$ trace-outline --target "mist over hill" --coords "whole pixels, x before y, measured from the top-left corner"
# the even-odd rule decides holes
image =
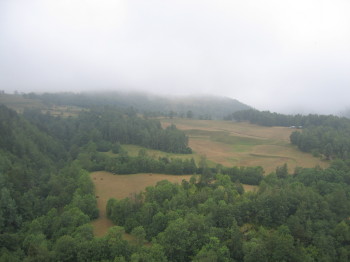
[[[123,108],[132,107],[140,113],[145,113],[151,116],[173,116],[194,118],[201,119],[222,119],[227,115],[237,111],[251,109],[251,107],[242,103],[238,100],[225,97],[207,95],[177,96],[162,96],[148,93],[106,92],[85,92],[83,93],[51,93],[37,94],[33,93],[27,94],[22,94],[23,98],[36,100],[48,105],[63,105],[84,107],[99,106],[104,105],[117,106]]]

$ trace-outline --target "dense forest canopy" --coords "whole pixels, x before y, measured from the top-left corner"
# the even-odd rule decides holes
[[[350,224],[349,220],[350,210],[350,169],[348,164],[339,161],[326,170],[314,169],[300,169],[289,175],[286,167],[282,167],[264,178],[257,193],[244,193],[239,184],[232,182],[228,175],[216,174],[215,183],[205,185],[198,183],[194,179],[189,182],[184,181],[181,185],[175,185],[166,181],[160,182],[154,187],[148,187],[145,193],[136,196],[132,199],[111,199],[107,206],[108,215],[116,224],[124,226],[125,230],[140,237],[140,241],[149,241],[162,247],[163,254],[170,261],[208,261],[240,261],[348,261],[350,253]]]
[[[147,154],[145,148],[136,156],[130,156],[120,145],[128,143],[170,152],[189,153],[188,138],[173,125],[163,129],[158,121],[141,117],[131,108],[118,108],[113,105],[93,105],[73,117],[53,116],[36,109],[27,109],[21,114],[0,105],[0,261],[178,261],[350,261],[350,161],[346,158],[334,160],[328,169],[299,167],[290,172],[287,165],[279,167],[269,175],[260,167],[208,167],[204,157],[198,164],[192,159],[182,159],[163,157],[156,159]],[[95,237],[90,222],[99,216],[94,193],[94,185],[87,171],[108,170],[114,173],[161,172],[172,174],[197,174],[189,180],[178,185],[163,181],[130,198],[109,200],[106,213],[115,224],[104,237]],[[289,124],[304,126],[298,133],[296,141],[308,141],[308,130],[328,130],[328,144],[332,146],[332,157],[338,156],[336,134],[347,140],[348,120],[329,116],[305,116],[308,121]],[[259,186],[255,192],[246,192],[241,183]],[[128,241],[123,238],[124,232],[132,234],[132,240]],[[321,148],[323,142],[322,137],[313,137]],[[340,140],[343,146],[346,141]]]
[[[136,112],[132,108],[122,109],[118,109],[114,107],[105,106],[92,108],[88,111],[83,111],[75,118],[57,118],[47,114],[43,114],[38,110],[25,110],[23,114],[25,118],[36,124],[42,130],[48,132],[56,138],[64,141],[66,146],[74,145],[80,147],[90,142],[95,143],[99,151],[107,151],[117,144],[134,144],[143,146],[149,148],[162,150],[166,152],[181,153],[190,153],[191,149],[188,146],[188,138],[173,125],[163,129],[158,120],[143,119],[137,116]]]

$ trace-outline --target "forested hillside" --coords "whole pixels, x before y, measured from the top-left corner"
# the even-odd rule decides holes
[[[41,95],[32,93],[22,95],[26,99],[30,99],[48,105],[64,105],[77,106],[85,108],[89,108],[93,106],[117,106],[120,108],[127,108],[132,107],[140,113],[150,116],[162,116],[203,119],[221,119],[231,112],[249,109],[250,107],[234,99],[222,97],[210,96],[181,96],[177,97],[156,95],[144,93],[103,92],[77,93],[46,93]]]
[[[37,125],[42,130],[48,132],[56,138],[64,142],[67,149],[73,149],[67,147],[76,146],[81,147],[89,142],[93,142],[99,151],[108,151],[122,143],[125,144],[132,144],[141,145],[149,148],[162,150],[166,152],[181,153],[189,153],[192,151],[187,146],[188,140],[184,133],[177,130],[175,126],[170,126],[163,130],[158,120],[143,119],[137,116],[135,111],[131,108],[125,109],[119,109],[115,107],[106,107],[96,107],[92,108],[88,111],[83,111],[75,118],[57,118],[51,115],[43,114],[38,110],[28,110],[24,111],[24,117]]]
[[[298,130],[292,133],[290,139],[292,144],[297,145],[300,150],[306,152],[312,152],[315,156],[324,155],[326,159],[338,158],[345,159],[349,159],[350,145],[350,120],[346,118],[329,115],[285,115],[276,113],[272,113],[268,111],[247,110],[233,113],[233,114],[226,117],[227,120],[233,119],[237,121],[248,121],[255,124],[267,126],[287,126]]]
[[[55,117],[37,110],[25,110],[22,116],[2,105],[0,111],[0,187],[0,261],[175,261],[348,261],[350,257],[350,162],[343,160],[334,161],[328,169],[315,168],[307,169],[299,168],[290,173],[286,164],[264,177],[264,170],[260,167],[209,167],[204,157],[197,164],[194,160],[163,157],[154,158],[144,149],[136,156],[129,156],[120,144],[129,143],[170,152],[190,153],[187,137],[173,125],[163,130],[158,121],[139,117],[134,110],[117,108],[113,106],[94,106],[74,117]],[[94,187],[88,172],[95,170],[108,170],[115,173],[164,172],[170,174],[197,174],[188,182],[184,181],[179,186],[166,181],[159,182],[156,186],[146,188],[145,192],[126,199],[111,199],[107,206],[108,217],[116,224],[104,237],[94,237],[90,221],[98,217]],[[259,186],[257,191],[245,193],[241,183]],[[125,240],[124,231],[131,233],[131,240]]]
[[[90,220],[98,217],[93,184],[86,169],[99,166],[98,152],[113,150],[118,153],[120,149],[120,143],[132,143],[173,152],[183,151],[189,152],[186,136],[173,126],[163,130],[157,121],[138,118],[133,110],[124,111],[110,108],[92,109],[74,118],[63,118],[42,114],[40,110],[26,110],[22,116],[1,104],[0,109],[0,185],[1,189],[0,196],[0,261],[77,261],[75,257],[65,257],[66,245],[70,246],[72,238],[84,240],[93,238],[91,226],[87,224]]]

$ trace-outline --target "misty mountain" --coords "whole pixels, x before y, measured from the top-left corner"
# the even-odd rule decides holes
[[[39,94],[29,93],[23,97],[39,100],[47,105],[61,105],[85,107],[100,106],[117,106],[123,108],[132,107],[140,113],[145,113],[150,116],[166,116],[191,117],[199,119],[222,119],[227,115],[237,111],[251,109],[251,107],[240,102],[238,100],[225,97],[213,96],[162,96],[146,93],[134,93],[112,92],[86,92],[82,93],[49,93]]]

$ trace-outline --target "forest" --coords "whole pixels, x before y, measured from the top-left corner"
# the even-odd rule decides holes
[[[131,107],[124,108],[113,105],[92,105],[73,117],[53,116],[36,109],[27,109],[21,114],[4,106],[0,106],[0,248],[0,261],[202,261],[350,261],[350,161],[344,152],[347,140],[348,120],[331,116],[287,116],[296,121],[274,120],[273,125],[304,126],[291,135],[292,143],[307,152],[316,150],[333,160],[328,168],[298,168],[292,171],[285,165],[276,168],[275,172],[266,175],[261,167],[209,167],[204,158],[199,161],[162,157],[156,159],[147,154],[147,150],[141,150],[137,156],[131,156],[120,146],[127,143],[168,152],[187,154],[191,153],[187,136],[173,125],[163,129],[158,120],[141,116]],[[107,206],[107,215],[115,224],[104,237],[95,237],[90,222],[99,216],[94,193],[94,185],[89,176],[89,171],[104,170],[117,174],[127,174],[143,172],[178,174],[194,174],[190,181],[183,181],[180,185],[162,181],[141,193],[125,199],[109,199]],[[258,185],[258,191],[246,193],[242,184]],[[254,121],[245,116],[244,112],[237,114],[237,121]],[[331,154],[327,155],[325,149],[328,144],[332,147]],[[123,237],[125,232],[134,237],[128,241]],[[309,143],[307,150],[298,144]],[[317,140],[317,145],[307,142],[311,139]],[[272,114],[271,119],[283,116]],[[339,138],[343,148],[338,149]]]

